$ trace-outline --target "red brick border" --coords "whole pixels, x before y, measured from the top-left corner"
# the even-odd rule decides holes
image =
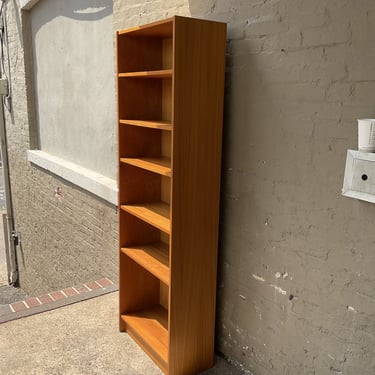
[[[23,301],[15,302],[8,305],[3,305],[9,307],[9,309],[4,309],[0,311],[0,316],[4,314],[9,313],[9,310],[14,313],[30,309],[51,303],[57,301],[68,300],[73,297],[77,298],[77,295],[84,295],[91,292],[95,290],[103,289],[104,290],[108,287],[114,284],[109,278],[103,278],[98,280],[89,282],[79,285],[73,287],[69,287],[61,290],[55,291],[35,297],[30,297]]]

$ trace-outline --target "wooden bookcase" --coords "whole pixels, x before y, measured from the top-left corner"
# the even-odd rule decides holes
[[[226,38],[226,24],[176,16],[166,20],[117,32],[119,177],[120,330],[128,332],[166,374],[195,374],[212,366],[214,358],[215,303],[220,180],[222,123]]]

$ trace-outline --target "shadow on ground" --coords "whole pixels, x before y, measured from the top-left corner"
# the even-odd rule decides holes
[[[23,300],[28,296],[19,289],[9,285],[2,285],[4,286],[0,286],[0,305],[4,305]]]
[[[32,374],[47,375],[51,374],[72,375],[118,374],[135,375],[162,375],[161,371],[132,339],[125,333],[120,333],[118,327],[118,291],[95,298],[63,307],[58,309],[1,324],[0,329],[0,373],[17,375]],[[216,358],[215,367],[205,372],[204,375],[240,375],[240,373],[221,358]]]

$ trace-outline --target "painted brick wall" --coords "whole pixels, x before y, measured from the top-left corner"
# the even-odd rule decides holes
[[[26,54],[26,63],[30,57],[28,53],[29,34],[27,13],[20,13],[18,1],[7,1],[6,6],[12,98],[10,104],[13,111],[5,110],[9,148],[10,168],[12,191],[14,203],[14,213],[17,230],[21,232],[22,247],[18,247],[18,257],[20,269],[20,281],[22,289],[31,295],[35,295],[105,277],[117,282],[117,220],[115,207],[51,174],[30,164],[26,159],[26,151],[35,146],[35,125],[33,119],[33,91],[30,64],[25,64],[24,50]],[[55,190],[59,186],[64,194],[61,203],[55,196]]]
[[[375,116],[375,53],[374,42],[375,2],[371,0],[216,0],[203,1],[183,0],[149,2],[135,0],[125,2],[114,0],[115,28],[133,26],[177,14],[228,22],[228,39],[221,216],[221,227],[218,296],[217,349],[257,375],[375,374],[375,275],[374,243],[375,205],[345,198],[340,195],[347,148],[356,148],[356,118]]]
[[[374,205],[345,198],[340,195],[347,148],[356,148],[356,118],[375,116],[374,24],[375,20],[375,3],[371,0],[174,0],[166,1],[114,0],[114,29],[138,25],[177,14],[228,22],[228,50],[225,111],[217,324],[217,349],[256,375],[314,375],[373,375],[375,371],[375,308]],[[14,122],[7,114],[7,127],[10,143],[11,169],[17,227],[23,234],[23,252],[22,281],[25,289],[33,287],[42,294],[47,283],[55,279],[53,289],[58,289],[71,278],[69,285],[87,281],[94,272],[107,276],[108,270],[114,270],[116,227],[114,209],[79,190],[29,165],[24,159],[33,127],[26,101],[29,78],[25,79],[20,28],[25,21],[8,1],[7,13],[11,49]],[[62,205],[55,200],[53,193],[55,186],[61,186],[65,196]]]

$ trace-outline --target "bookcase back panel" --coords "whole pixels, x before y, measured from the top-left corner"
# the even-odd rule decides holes
[[[129,204],[143,202],[145,203],[150,202],[157,202],[162,200],[162,176],[158,174],[126,164],[120,164],[120,172],[123,176],[124,181],[123,182],[120,191],[120,198],[121,204]]]
[[[162,145],[161,130],[155,129],[149,129],[147,128],[121,124],[119,131],[119,158],[152,157],[160,157],[161,155]]]
[[[131,259],[124,256],[120,260],[123,271],[124,271],[121,277],[121,282],[124,285],[133,285],[126,294],[121,296],[120,305],[126,313],[131,313],[154,306],[160,303],[160,281],[150,273]]]
[[[133,246],[157,242],[160,241],[160,230],[130,214],[120,209],[120,214],[119,212],[120,220],[120,236],[119,240],[120,244],[120,247]]]

